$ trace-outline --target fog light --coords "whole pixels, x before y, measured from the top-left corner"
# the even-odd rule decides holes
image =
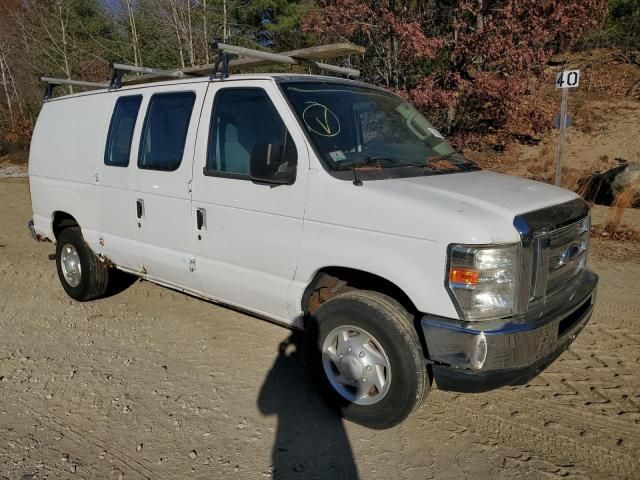
[[[484,333],[480,333],[479,335],[475,335],[471,343],[470,354],[470,362],[473,369],[478,370],[482,369],[486,360],[487,354],[487,344],[486,337]]]

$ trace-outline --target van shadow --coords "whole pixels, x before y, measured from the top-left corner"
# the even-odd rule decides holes
[[[303,333],[294,331],[290,337],[280,344],[278,355],[262,386],[258,401],[259,411],[265,415],[277,415],[277,429],[276,438],[272,451],[273,478],[277,480],[302,479],[334,479],[355,480],[359,478],[351,447],[341,418],[326,406],[315,391],[303,362],[302,347]]]
[[[139,277],[114,268],[109,273],[109,279],[107,289],[101,298],[108,298],[119,294],[131,287],[135,282],[139,280]]]

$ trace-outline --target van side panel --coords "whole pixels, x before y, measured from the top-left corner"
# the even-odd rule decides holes
[[[97,214],[97,200],[95,188],[98,161],[102,160],[108,127],[110,111],[107,104],[108,99],[106,95],[99,94],[48,101],[44,104],[35,127],[30,152],[29,171],[34,227],[36,232],[53,240],[52,223],[54,212],[61,211],[73,216],[82,227],[85,240],[95,248],[98,243],[99,216]]]
[[[375,181],[364,182],[363,186],[356,187],[349,181],[335,179],[318,168],[310,170],[310,175],[302,242],[295,278],[288,295],[289,303],[295,310],[290,311],[293,317],[302,315],[301,303],[304,292],[318,271],[328,267],[343,267],[362,271],[382,277],[397,286],[408,296],[419,311],[457,319],[457,313],[444,287],[447,243],[442,241],[436,236],[432,239],[402,234],[402,230],[388,227],[412,217],[415,223],[431,223],[437,229],[427,210],[420,217],[411,210],[411,204],[402,205],[387,197],[379,199],[374,195]],[[378,222],[367,229],[357,225],[368,215],[377,216]],[[338,221],[341,215],[345,216],[345,221]]]

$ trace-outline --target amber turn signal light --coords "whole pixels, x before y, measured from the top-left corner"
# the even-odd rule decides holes
[[[471,285],[477,285],[479,282],[479,271],[477,270],[466,268],[451,268],[449,274],[449,282],[453,283]]]

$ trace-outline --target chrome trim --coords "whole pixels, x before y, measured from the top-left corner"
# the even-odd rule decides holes
[[[560,350],[573,339],[586,324],[592,312],[595,299],[598,276],[585,269],[568,288],[565,295],[533,311],[502,320],[466,322],[427,315],[422,318],[421,322],[428,353],[428,358],[434,362],[457,368],[472,370],[478,372],[496,371],[527,367],[555,351]],[[560,322],[576,312],[580,310],[580,316],[574,320],[571,326],[559,335]],[[483,363],[478,363],[478,352],[479,345],[486,351]],[[479,336],[483,337],[484,341],[478,342]]]
[[[550,260],[552,256],[551,244],[554,239],[569,231],[582,221],[590,214],[587,204],[581,197],[571,201],[519,215],[514,218],[514,226],[521,236],[523,261],[521,289],[519,293],[518,312],[524,313],[535,305],[546,302],[548,297],[561,290],[548,291]],[[578,235],[569,237],[568,241],[579,241],[585,233],[581,231]],[[562,248],[566,247],[563,243]]]
[[[532,282],[534,258],[534,250],[532,246],[532,239],[524,238],[523,239],[520,250],[520,279],[519,277],[516,305],[516,311],[520,313],[525,312],[528,307],[530,299],[530,293],[532,286]]]
[[[534,273],[535,277],[535,289],[531,292],[530,303],[544,300],[546,296],[546,288],[548,283],[550,252],[550,239],[546,237],[541,237],[537,243],[536,241],[537,257],[538,263],[536,264]]]

